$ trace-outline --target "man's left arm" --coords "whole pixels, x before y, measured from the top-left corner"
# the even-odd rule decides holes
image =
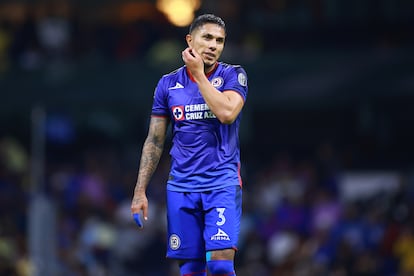
[[[230,124],[234,122],[242,109],[244,105],[244,100],[242,96],[237,92],[232,90],[228,90],[221,92],[216,89],[210,82],[204,74],[198,77],[194,77],[198,85],[200,91],[203,97],[210,109],[215,115],[221,123],[226,124]]]

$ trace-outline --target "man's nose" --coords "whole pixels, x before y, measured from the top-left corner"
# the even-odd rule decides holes
[[[217,47],[217,42],[214,40],[213,40],[209,43],[209,47],[211,50],[215,50]]]

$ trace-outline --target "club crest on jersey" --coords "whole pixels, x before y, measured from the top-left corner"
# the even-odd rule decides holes
[[[247,79],[245,74],[241,73],[239,73],[238,76],[238,80],[239,84],[243,86],[247,86]]]
[[[169,241],[169,245],[172,250],[176,250],[180,247],[181,243],[181,241],[178,235],[174,234],[173,233],[170,237]]]
[[[179,121],[184,120],[185,116],[184,118],[184,106],[173,106],[172,109],[172,113],[176,121]]]
[[[222,77],[216,77],[212,79],[211,83],[215,88],[219,88],[223,85],[224,81]]]

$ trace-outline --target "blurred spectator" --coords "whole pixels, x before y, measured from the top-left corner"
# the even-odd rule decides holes
[[[34,11],[27,7],[26,10],[27,15],[26,16],[23,23],[16,26],[14,31],[12,43],[10,52],[12,57],[13,63],[26,70],[35,70],[39,68],[43,63],[43,59],[36,30],[36,21]]]
[[[56,14],[55,14],[53,10],[48,10],[47,14],[39,19],[36,26],[37,32],[36,32],[39,40],[39,44],[45,55],[47,59],[54,60],[58,60],[64,58],[68,54],[71,37],[69,21],[65,18]]]
[[[4,20],[0,20],[0,74],[3,73],[8,70],[10,65],[9,62],[9,54],[12,37],[11,39],[11,31],[8,25],[8,22]]]
[[[400,234],[395,243],[393,249],[396,256],[400,261],[399,268],[401,275],[414,275],[414,239],[413,228],[411,224],[403,226]]]

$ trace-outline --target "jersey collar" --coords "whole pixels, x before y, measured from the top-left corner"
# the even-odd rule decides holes
[[[208,78],[214,73],[217,68],[219,63],[217,62],[216,62],[213,69],[208,73],[206,75],[207,79]],[[190,72],[186,66],[186,70],[188,75],[191,80],[191,81],[195,82],[195,80]]]

